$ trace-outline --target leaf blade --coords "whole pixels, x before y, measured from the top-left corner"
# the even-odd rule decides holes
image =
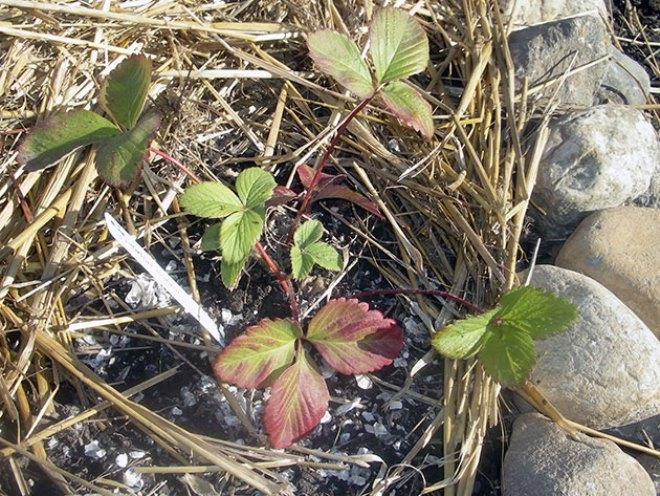
[[[125,130],[131,129],[137,123],[145,104],[150,84],[152,66],[151,61],[142,54],[130,56],[123,61],[111,72],[102,85],[99,98],[99,102],[102,108]]]
[[[238,284],[243,269],[249,257],[247,257],[242,260],[238,262],[231,263],[223,259],[221,262],[221,278],[223,283],[227,289],[231,290],[235,289]]]
[[[323,232],[323,226],[321,222],[317,220],[309,220],[300,225],[294,234],[294,242],[299,248],[303,249],[321,239]]]
[[[299,326],[286,319],[279,319],[275,320],[265,319],[257,324],[248,328],[245,333],[234,339],[214,360],[213,371],[220,380],[244,388],[257,388],[274,372],[291,364],[294,358],[296,340],[302,336],[302,332]]]
[[[487,327],[491,319],[498,310],[492,310],[483,314],[470,317],[453,323],[434,334],[431,342],[434,348],[443,356],[454,359],[464,359],[473,355],[479,351],[480,346],[482,339],[487,331]]]
[[[338,271],[342,269],[343,265],[343,260],[340,253],[335,248],[328,244],[323,242],[316,242],[306,247],[305,251],[313,260],[316,264],[327,270]]]
[[[345,186],[332,184],[326,186],[319,189],[313,196],[313,201],[319,201],[325,199],[338,199],[347,201],[356,205],[372,213],[378,217],[383,219],[383,216],[377,204],[361,194]]]
[[[208,227],[203,235],[201,240],[200,247],[202,251],[221,251],[220,238],[220,233],[221,223],[215,223]]]
[[[186,189],[180,199],[181,204],[186,212],[199,217],[210,218],[223,218],[241,210],[243,206],[241,201],[231,189],[219,182],[208,181],[193,185]]]
[[[313,258],[308,254],[302,251],[299,246],[295,245],[291,247],[290,258],[292,268],[292,272],[294,279],[299,280],[305,279],[309,274],[314,264]]]
[[[500,303],[500,310],[495,317],[500,319],[509,325],[529,333],[533,339],[544,339],[556,333],[566,330],[578,317],[577,308],[570,302],[551,293],[532,287],[519,287],[502,296]]]
[[[305,351],[301,349],[297,361],[279,376],[273,385],[270,397],[265,407],[263,420],[271,445],[275,448],[286,448],[312,430],[318,425],[327,409],[329,400],[329,394],[326,383],[321,375],[310,362]]]
[[[434,131],[434,125],[432,117],[432,109],[429,103],[415,90],[403,82],[392,82],[385,86],[380,93],[381,98],[386,107],[398,118],[401,123],[418,131],[427,139],[432,138]]]
[[[148,147],[160,125],[160,117],[153,112],[142,117],[135,127],[102,142],[97,146],[96,161],[96,166],[100,177],[113,186],[118,187],[126,186],[132,182],[141,170],[142,164],[148,154]]]
[[[374,92],[371,74],[366,64],[362,59],[357,45],[351,40],[342,34],[329,30],[321,30],[309,35],[308,40],[309,55],[321,71],[331,76],[341,85],[360,98],[367,98]]]
[[[533,340],[528,333],[504,325],[488,331],[484,337],[483,345],[478,356],[486,372],[496,381],[506,387],[510,387],[519,384],[527,378],[533,369],[536,359]]]
[[[369,306],[354,299],[341,298],[336,300],[330,300],[312,319],[308,327],[307,337],[328,364],[343,374],[360,374],[377,370],[392,363],[403,347],[403,335],[401,330],[392,319],[384,318],[380,311],[369,310]]]
[[[257,167],[253,167],[245,170],[240,173],[236,181],[236,190],[239,196],[246,208],[250,209],[264,206],[265,202],[270,198],[276,185],[275,179],[269,172]]]
[[[65,112],[57,112],[35,126],[20,146],[18,160],[25,165],[25,170],[29,172],[39,170],[53,164],[63,157],[81,147],[97,143],[117,135],[122,132],[108,120],[92,111],[78,109]]]
[[[387,7],[379,10],[374,17],[370,31],[371,53],[378,83],[383,84],[391,81],[403,79],[423,71],[429,63],[429,48],[428,39],[423,29],[415,19],[402,10]]]
[[[264,216],[263,210],[246,210],[233,213],[222,222],[221,231],[221,243],[223,259],[230,263],[237,263],[249,255],[252,249],[261,235],[263,230]]]

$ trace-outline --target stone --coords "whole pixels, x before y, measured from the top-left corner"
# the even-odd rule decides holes
[[[655,488],[656,494],[660,494],[660,459],[657,458],[650,455],[641,455],[637,457],[637,460],[642,466],[650,476],[654,484]]]
[[[533,194],[533,201],[541,212],[533,212],[539,232],[548,237],[564,237],[571,233],[575,226],[591,212],[620,206],[630,202],[648,190],[660,158],[660,153],[656,131],[639,110],[619,105],[602,105],[580,112],[574,112],[551,123],[547,145],[539,166],[537,181]]]
[[[555,424],[539,414],[533,413],[519,416],[514,423],[510,443],[503,464],[503,496],[610,496],[614,495],[637,496],[655,496],[654,484],[642,466],[632,457],[625,453],[611,441],[593,438],[580,433],[572,437]]]
[[[595,99],[595,104],[611,103],[631,105],[640,105],[645,104],[650,93],[651,87],[650,78],[643,66],[624,54],[616,48],[612,46],[611,51],[612,57],[607,67],[607,71],[596,94]]]
[[[597,281],[613,293],[636,314],[660,338],[660,251],[657,246],[660,239],[660,210],[630,206],[610,209],[594,213],[582,221],[561,249],[555,262],[559,266],[586,275]]]
[[[607,69],[607,59],[585,69],[580,70],[569,76],[562,83],[562,78],[568,70],[575,70],[610,54],[609,34],[605,25],[598,17],[591,15],[584,15],[576,17],[549,22],[514,31],[509,36],[509,46],[514,67],[517,86],[519,89],[526,77],[531,88],[544,83],[556,82],[549,85],[540,92],[540,99],[545,100],[556,92],[558,84],[562,84],[557,94],[557,102],[566,106],[590,107]]]
[[[612,428],[640,421],[660,413],[660,343],[646,325],[608,289],[586,276],[563,268],[549,265],[539,265],[534,270],[531,280],[532,286],[554,293],[576,305],[579,311],[578,320],[569,330],[536,342],[537,361],[530,379],[542,392],[567,418],[597,429]]]
[[[500,4],[505,17],[513,28],[524,27],[532,25],[566,18],[572,16],[584,14],[591,14],[606,19],[610,17],[604,0],[501,0]]]

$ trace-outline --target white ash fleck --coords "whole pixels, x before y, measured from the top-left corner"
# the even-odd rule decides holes
[[[179,407],[175,406],[171,409],[171,414],[175,416],[180,416],[184,413],[183,412]]]
[[[139,274],[131,283],[131,287],[125,298],[125,302],[133,307],[141,306],[146,308],[159,307],[164,307],[169,305],[171,301],[169,293],[161,286],[156,283],[152,278],[145,274]]]
[[[128,468],[123,475],[123,479],[124,483],[130,487],[140,489],[144,486],[144,482],[141,474],[137,473],[133,468]]]
[[[365,390],[370,389],[373,387],[373,382],[368,376],[364,375],[357,375],[355,376],[356,382],[358,387]]]
[[[47,446],[50,449],[54,449],[59,443],[59,442],[55,437],[51,437],[48,439]]]
[[[373,413],[369,412],[362,412],[361,414],[362,416],[365,421],[370,423],[375,421],[375,417]]]
[[[396,358],[393,363],[395,367],[399,368],[406,367],[407,367],[408,364],[409,352],[405,351],[401,354],[401,356]]]
[[[326,411],[320,422],[321,424],[325,424],[330,422],[333,418],[329,411]]]
[[[425,342],[429,339],[429,335],[425,326],[416,318],[411,316],[407,316],[403,321],[403,325],[406,332],[406,336],[411,338],[416,342]]]
[[[129,456],[133,459],[141,459],[145,457],[146,456],[146,452],[142,451],[131,451],[129,454]]]
[[[353,401],[341,405],[335,409],[335,414],[340,416],[345,414],[356,408],[364,408],[361,402],[361,398],[357,396]]]
[[[205,375],[200,378],[199,382],[199,386],[202,392],[206,393],[213,392],[218,392],[217,383],[211,376]]]
[[[117,466],[121,468],[125,468],[128,464],[128,456],[126,453],[122,453],[118,455],[117,455],[115,459],[115,462]]]
[[[180,395],[183,401],[184,407],[189,407],[194,406],[197,402],[195,395],[190,391],[189,387],[183,386],[180,391]]]
[[[172,260],[170,260],[167,264],[165,268],[165,271],[169,273],[173,272],[177,269],[178,265],[176,261]]]
[[[388,140],[388,147],[391,151],[396,153],[400,152],[400,144],[398,140],[391,138],[393,139]]]
[[[390,438],[391,436],[385,425],[379,422],[375,422],[373,425],[365,424],[364,428],[366,432],[373,433],[376,437],[381,439]]]
[[[234,325],[240,323],[243,319],[243,315],[239,313],[240,314],[233,314],[231,310],[227,308],[221,308],[221,319],[224,325]]]
[[[388,409],[391,410],[399,410],[403,408],[403,403],[400,401],[393,401],[388,404]]]
[[[100,447],[98,440],[93,440],[84,446],[84,451],[86,455],[92,458],[100,459],[106,456],[106,450]]]

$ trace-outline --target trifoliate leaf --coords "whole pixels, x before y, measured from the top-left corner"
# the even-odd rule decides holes
[[[35,171],[53,164],[66,155],[83,146],[98,143],[119,134],[120,130],[111,122],[97,114],[87,110],[74,110],[67,112],[59,112],[52,115],[34,127],[20,147],[18,160],[25,165],[25,171]]]
[[[434,335],[432,339],[432,344],[437,351],[444,356],[454,359],[464,359],[473,355],[478,352],[481,346],[483,338],[487,331],[487,327],[492,317],[497,313],[497,309],[478,315],[461,320],[457,321],[445,327]]]
[[[208,227],[202,237],[200,247],[202,251],[221,251],[220,238],[220,233],[221,223],[215,223]]]
[[[415,90],[405,83],[401,82],[393,82],[386,85],[382,90],[380,94],[382,100],[385,105],[403,124],[416,130],[422,134],[425,138],[429,139],[433,136],[434,130],[434,126],[432,116],[432,109],[429,103]]]
[[[577,309],[572,303],[553,294],[531,287],[519,287],[502,296],[500,303],[500,311],[494,316],[508,325],[530,334],[533,339],[544,339],[556,333],[564,331],[577,319],[578,313]]]
[[[343,374],[362,374],[376,370],[388,365],[397,357],[403,346],[403,333],[393,320],[385,318],[378,310],[369,310],[368,304],[359,302],[355,299],[342,299],[330,300],[312,319],[308,328],[307,337],[328,364]]]
[[[378,11],[374,17],[370,31],[371,51],[372,58],[378,83],[382,84],[392,81],[404,79],[425,69],[429,60],[429,46],[426,34],[416,20],[405,12],[388,6]]]
[[[509,387],[519,384],[525,380],[531,372],[535,363],[535,352],[532,337],[527,333],[505,324],[493,329],[489,325],[489,330],[484,336],[478,356],[486,372],[497,382],[504,386]]]
[[[266,319],[247,329],[245,333],[234,339],[216,358],[213,365],[214,372],[221,381],[233,384],[243,388],[257,388],[274,372],[290,365],[294,360],[296,340],[302,336],[301,328],[289,320],[283,319],[274,320]]]
[[[243,209],[243,204],[233,191],[223,184],[219,182],[205,182],[189,186],[180,198],[181,204],[186,212],[200,217],[211,218],[224,218]]]
[[[329,400],[329,393],[323,376],[319,373],[309,359],[305,351],[301,348],[295,363],[283,372],[275,381],[264,411],[263,422],[273,448],[286,448],[316,427],[320,422],[327,409]]]
[[[236,181],[236,190],[245,207],[249,209],[256,208],[262,208],[267,200],[270,198],[276,185],[276,183],[271,173],[257,167],[244,170],[240,173]]]
[[[235,263],[231,263],[224,259],[221,262],[221,278],[223,283],[227,289],[232,290],[236,287],[238,283],[243,269],[249,257],[247,257],[242,260]]]
[[[258,240],[262,233],[265,214],[263,210],[247,210],[233,213],[222,222],[221,231],[221,243],[223,259],[230,263],[237,263],[247,257]]]
[[[148,148],[160,124],[160,116],[154,113],[149,113],[142,117],[135,127],[102,142],[98,145],[96,155],[96,166],[99,176],[109,184],[116,187],[129,185],[136,177],[140,171],[148,153]]]
[[[371,74],[365,62],[361,59],[359,50],[354,42],[342,34],[328,30],[322,30],[308,36],[308,45],[310,56],[320,70],[329,75],[352,93],[360,98],[366,98],[374,92]]]
[[[343,261],[341,255],[335,248],[324,242],[315,242],[304,249],[305,253],[311,256],[314,262],[325,269],[335,271],[339,271],[343,266]]]
[[[301,249],[306,247],[320,240],[323,234],[323,226],[321,222],[317,220],[309,220],[299,226],[294,234],[294,243]]]
[[[99,102],[104,110],[125,130],[131,129],[138,121],[144,107],[150,84],[151,76],[151,61],[142,55],[133,55],[122,62],[110,74],[101,87]]]

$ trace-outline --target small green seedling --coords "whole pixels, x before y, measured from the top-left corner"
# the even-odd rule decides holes
[[[369,35],[371,61],[373,65],[373,75],[367,63],[361,58],[360,51],[354,41],[339,33],[329,30],[322,30],[309,35],[308,42],[310,56],[320,70],[331,76],[340,84],[356,96],[364,100],[372,100],[377,94],[385,106],[405,125],[417,130],[426,138],[431,138],[434,131],[431,106],[418,91],[404,81],[409,76],[422,72],[429,63],[429,45],[427,36],[416,20],[403,11],[390,7],[380,9],[373,18]]]
[[[522,383],[532,371],[536,359],[534,340],[544,339],[552,335],[566,330],[578,317],[577,308],[571,303],[554,295],[532,287],[520,287],[509,292],[502,297],[497,307],[480,315],[470,317],[451,324],[435,334],[431,343],[440,354],[453,359],[465,359],[476,355],[487,373],[497,382],[507,387],[511,387]]]
[[[99,176],[109,184],[116,187],[129,187],[139,175],[150,144],[160,124],[160,116],[152,110],[143,114],[151,78],[151,62],[142,55],[134,55],[123,61],[107,78],[102,85],[99,97],[99,105],[109,116],[111,121],[92,111],[80,109],[55,113],[37,125],[29,134],[21,146],[19,153],[19,162],[25,165],[26,171],[36,171],[54,164],[65,156],[82,147],[96,145],[95,163]]]

